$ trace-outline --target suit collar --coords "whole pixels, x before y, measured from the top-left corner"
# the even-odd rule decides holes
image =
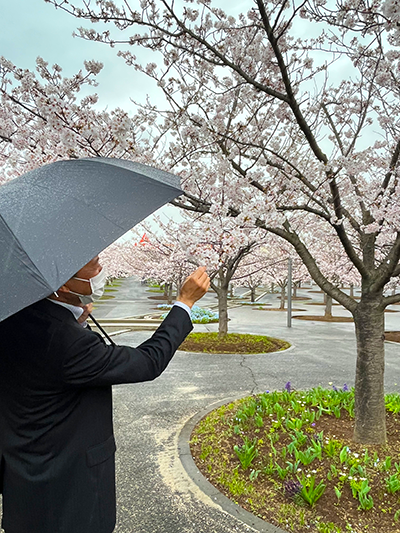
[[[73,314],[75,319],[78,320],[83,313],[84,311],[82,307],[77,306],[73,305],[63,302],[61,302],[54,300],[48,298],[48,301],[56,305],[59,305],[66,308],[67,309]]]
[[[63,306],[55,304],[51,301],[46,298],[35,303],[30,306],[31,308],[51,316],[58,319],[62,321],[71,321],[76,323],[76,319],[70,310]]]

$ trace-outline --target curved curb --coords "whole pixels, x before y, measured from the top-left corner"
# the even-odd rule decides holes
[[[189,442],[191,434],[196,424],[211,411],[227,403],[240,399],[240,397],[228,398],[221,401],[215,402],[210,405],[205,409],[197,413],[187,421],[181,430],[178,436],[178,456],[187,474],[198,487],[203,492],[221,507],[225,512],[261,533],[288,533],[283,530],[273,525],[268,523],[242,508],[224,495],[209,482],[201,473],[197,467],[192,457],[190,450]]]

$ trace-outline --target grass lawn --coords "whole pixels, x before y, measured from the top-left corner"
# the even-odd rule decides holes
[[[214,410],[196,426],[191,439],[191,450],[196,464],[205,477],[223,493],[249,511],[283,529],[299,533],[309,532],[330,533],[363,533],[370,532],[391,533],[400,532],[400,444],[399,427],[400,396],[396,394],[386,395],[388,442],[383,446],[365,446],[352,442],[354,407],[354,394],[352,390],[330,390],[318,388],[307,391],[292,391],[288,383],[285,391],[269,392],[237,401]]]

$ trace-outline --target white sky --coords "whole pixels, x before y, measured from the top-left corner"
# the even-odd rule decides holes
[[[90,92],[96,91],[100,96],[99,106],[113,108],[118,106],[128,110],[133,107],[130,102],[130,97],[143,102],[147,94],[152,93],[152,96],[159,92],[150,79],[137,72],[131,67],[126,66],[122,58],[117,57],[116,50],[101,44],[73,37],[72,33],[81,25],[86,26],[86,22],[77,19],[41,0],[0,0],[1,7],[0,38],[0,54],[15,63],[18,67],[34,69],[36,57],[40,56],[51,64],[58,63],[63,69],[63,73],[68,76],[73,74],[83,67],[83,61],[94,59],[105,64],[103,70],[97,77],[99,84],[98,88],[90,88]]]

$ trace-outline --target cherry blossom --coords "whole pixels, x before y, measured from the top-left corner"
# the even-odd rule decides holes
[[[385,295],[385,286],[400,274],[400,220],[399,199],[400,113],[399,9],[396,0],[344,0],[334,3],[317,0],[285,2],[249,2],[246,14],[225,13],[216,0],[177,3],[167,0],[141,0],[140,10],[129,0],[86,3],[82,7],[63,0],[48,0],[90,24],[99,21],[109,24],[109,30],[103,33],[91,28],[81,28],[78,33],[83,39],[97,40],[112,46],[125,46],[118,53],[127,63],[155,80],[170,106],[161,111],[144,102],[137,118],[154,145],[164,152],[162,163],[182,176],[186,195],[174,203],[186,209],[211,215],[236,217],[239,224],[251,224],[283,239],[293,247],[320,288],[348,309],[354,316],[357,343],[355,439],[365,443],[382,443],[386,440],[384,394],[384,308],[400,299],[400,294]],[[361,279],[362,294],[359,302],[343,291],[324,271],[318,256],[320,247],[311,234],[316,222],[323,227],[324,247],[342,251]],[[144,65],[134,56],[137,45],[154,53],[154,60]]]

